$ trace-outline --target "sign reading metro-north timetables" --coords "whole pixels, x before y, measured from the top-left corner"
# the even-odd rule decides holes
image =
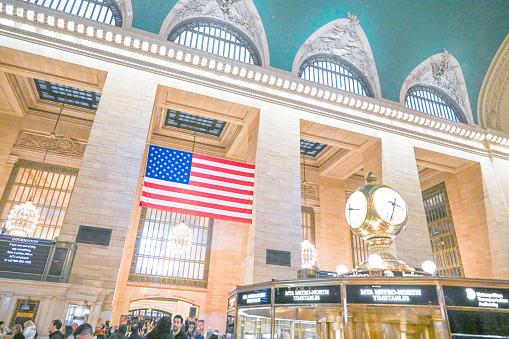
[[[509,309],[509,289],[493,288],[470,287],[466,286],[443,286],[445,302],[447,306],[454,306],[499,309]]]
[[[435,285],[347,285],[347,302],[355,304],[388,304],[411,305],[438,305],[438,297],[436,287]]]
[[[341,296],[340,285],[334,285],[332,286],[299,286],[275,288],[275,304],[303,304],[310,303],[314,304],[327,303],[341,303]]]

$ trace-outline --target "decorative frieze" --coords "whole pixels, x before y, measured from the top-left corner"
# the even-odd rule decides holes
[[[57,153],[61,155],[78,157],[82,157],[86,147],[86,143],[77,140],[73,138],[69,138],[64,136],[55,136],[38,134],[26,131],[22,131],[16,146],[20,148],[29,148],[43,151],[48,150],[48,152]]]

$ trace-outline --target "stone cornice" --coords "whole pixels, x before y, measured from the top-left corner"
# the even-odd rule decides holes
[[[324,86],[298,78],[286,72],[245,64],[192,49],[153,37],[75,17],[71,21],[68,14],[52,12],[48,15],[45,8],[25,10],[30,4],[17,2],[8,4],[0,2],[0,34],[44,45],[76,52],[105,60],[199,84],[241,94],[304,111],[407,136],[413,138],[484,155],[493,155],[505,158],[509,157],[509,137],[502,133],[492,134],[477,126],[471,126],[405,108],[398,103],[366,97]],[[493,152],[491,145],[496,145],[497,152]]]

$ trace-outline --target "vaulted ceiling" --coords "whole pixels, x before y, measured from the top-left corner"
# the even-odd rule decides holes
[[[394,101],[399,101],[399,95],[402,84],[411,71],[423,61],[434,54],[440,54],[445,47],[459,62],[465,78],[474,119],[477,124],[477,105],[480,89],[487,71],[494,56],[509,32],[509,4],[507,0],[491,0],[487,1],[469,0],[433,0],[419,1],[397,0],[348,0],[340,1],[318,0],[311,1],[305,0],[253,0],[263,23],[269,46],[270,66],[287,71],[291,71],[293,61],[297,52],[306,39],[322,26],[334,20],[347,17],[347,11],[357,16],[371,46],[379,75],[381,85],[382,97]],[[165,18],[178,0],[132,0],[133,14],[132,27],[158,34]]]

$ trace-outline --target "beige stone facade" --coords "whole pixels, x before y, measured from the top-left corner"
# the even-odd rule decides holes
[[[85,25],[79,30],[69,30],[69,16],[55,17],[55,13],[41,9],[42,21],[30,19],[20,2],[12,13],[0,4],[0,105],[0,192],[4,191],[15,162],[20,159],[41,161],[44,150],[22,148],[18,141],[23,131],[50,135],[59,105],[30,99],[30,87],[14,86],[14,80],[40,79],[101,93],[101,99],[96,112],[66,108],[58,132],[87,144],[83,156],[48,154],[47,162],[79,168],[79,173],[59,236],[60,241],[75,241],[80,224],[113,230],[109,246],[79,244],[68,283],[54,283],[0,278],[0,320],[11,321],[16,300],[29,298],[41,301],[36,321],[40,333],[45,333],[50,320],[65,317],[70,302],[90,306],[89,323],[110,320],[115,324],[134,307],[154,307],[163,300],[171,301],[167,311],[189,313],[191,307],[197,307],[199,319],[205,320],[205,325],[225,330],[228,292],[237,286],[279,279],[294,279],[301,266],[301,185],[303,170],[299,141],[304,139],[329,145],[322,155],[306,161],[307,180],[317,191],[305,201],[315,212],[315,235],[319,269],[333,272],[340,263],[353,269],[350,233],[344,213],[347,194],[364,184],[364,176],[370,171],[376,174],[380,183],[394,187],[405,199],[409,207],[409,217],[406,229],[394,243],[393,252],[408,264],[416,267],[433,258],[421,192],[443,181],[446,185],[466,277],[475,278],[509,279],[509,148],[506,135],[493,133],[479,126],[462,124],[407,109],[400,103],[360,96],[319,85],[273,69],[247,65],[173,44],[155,37],[113,27],[106,27],[76,18],[76,26]],[[219,138],[197,135],[194,152],[256,165],[252,225],[216,220],[213,228],[207,288],[128,282],[141,213],[139,202],[148,144],[192,151],[193,133],[163,126],[165,109],[173,109],[227,122],[225,132]],[[290,252],[291,267],[266,264],[267,249]],[[130,41],[151,46],[144,49]]]

